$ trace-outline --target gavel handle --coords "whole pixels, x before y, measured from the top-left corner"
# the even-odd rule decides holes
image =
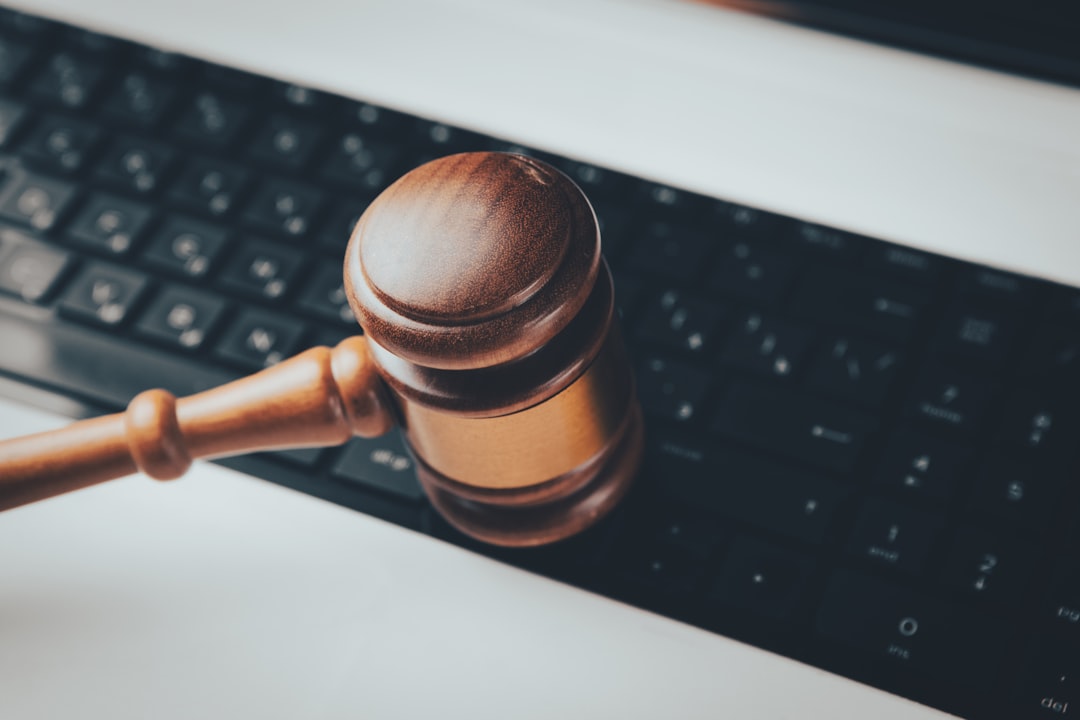
[[[359,336],[346,339],[333,348],[312,348],[278,365],[214,389],[178,399],[166,390],[148,390],[135,397],[124,412],[78,422],[61,429],[0,442],[0,511],[140,471],[161,481],[181,476],[196,458],[210,458],[265,450],[341,444],[354,435],[373,437],[386,433],[393,424],[382,385],[369,354],[366,340]]]

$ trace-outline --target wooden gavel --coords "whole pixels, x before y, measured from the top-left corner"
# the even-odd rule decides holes
[[[0,442],[0,511],[139,471],[161,480],[182,476],[195,458],[213,458],[256,451],[341,444],[354,435],[377,437],[398,422],[415,457],[418,477],[433,505],[457,528],[483,541],[510,546],[536,545],[563,539],[591,525],[619,502],[636,472],[642,452],[642,418],[615,318],[611,277],[600,251],[599,233],[591,206],[576,185],[555,169],[534,159],[505,153],[470,153],[439,159],[411,171],[385,190],[360,217],[347,248],[344,273],[347,298],[365,333],[330,348],[316,347],[249,377],[180,400],[162,389],[137,394],[125,412],[79,422],[58,430]]]

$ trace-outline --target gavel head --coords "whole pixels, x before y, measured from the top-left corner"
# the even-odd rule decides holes
[[[345,287],[351,306],[365,332],[375,364],[388,389],[416,463],[419,478],[434,506],[458,529],[483,541],[508,546],[539,545],[574,535],[605,515],[624,494],[641,462],[642,419],[615,318],[612,281],[602,255],[595,215],[581,191],[559,171],[535,159],[504,153],[469,153],[435,160],[404,175],[374,201],[356,224],[345,259]]]

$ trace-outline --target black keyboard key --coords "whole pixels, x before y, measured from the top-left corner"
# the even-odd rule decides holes
[[[7,230],[0,232],[0,291],[17,296],[29,302],[42,302],[51,295],[70,264],[71,258],[69,252],[39,242],[14,231]]]
[[[1080,393],[1080,325],[1070,325],[1054,323],[1041,326],[1036,332],[1025,353],[1021,365],[1020,373],[1027,384],[1036,386],[1050,394],[1059,396]]]
[[[233,68],[219,65],[206,63],[201,65],[201,76],[209,85],[229,96],[242,98],[249,101],[263,91],[270,82],[265,78],[248,72]]]
[[[136,333],[146,338],[188,351],[193,351],[201,347],[225,310],[226,304],[224,300],[204,292],[185,287],[167,286],[159,292],[135,326]]]
[[[927,559],[928,554],[942,523],[939,516],[875,498],[867,501],[858,514],[853,532],[847,546],[849,554],[881,566],[914,575],[921,571]]]
[[[69,237],[76,243],[88,248],[118,256],[127,254],[140,238],[152,215],[151,207],[136,202],[105,194],[94,194],[87,202],[70,223],[68,230]]]
[[[301,467],[307,469],[311,469],[315,467],[326,452],[326,448],[316,447],[306,447],[272,452],[267,454],[289,464]]]
[[[694,209],[697,198],[691,193],[670,186],[649,182],[641,182],[638,188],[637,198],[641,206],[648,212],[652,214],[684,214]]]
[[[617,311],[625,327],[632,323],[631,318],[636,317],[637,307],[641,303],[644,292],[641,284],[635,277],[616,272],[613,275],[613,283],[615,295],[615,303]]]
[[[223,287],[256,299],[267,300],[277,300],[284,295],[297,275],[304,257],[300,251],[263,241],[247,240],[239,248],[226,265],[219,279],[219,284]]]
[[[698,533],[698,528],[682,520],[670,518],[669,514],[660,523],[647,523],[644,528],[635,527],[633,537],[628,538],[613,562],[621,579],[632,591],[645,592],[649,598],[663,601],[684,600],[701,586],[705,577],[705,563],[717,541],[717,534],[713,528],[704,528],[704,533]],[[701,542],[686,542],[686,536],[705,534],[707,538]]]
[[[881,407],[891,390],[903,360],[901,353],[883,344],[854,338],[846,335],[835,337],[823,345],[817,354],[808,379],[809,388],[843,401],[872,409]]]
[[[630,258],[630,263],[642,272],[659,274],[683,281],[688,281],[700,273],[712,245],[705,235],[689,226],[674,225],[666,222],[656,222],[649,225],[637,242]]]
[[[306,165],[321,138],[321,129],[317,123],[297,119],[283,114],[276,114],[270,116],[256,134],[249,150],[250,156],[257,161],[275,167],[296,171]]]
[[[366,207],[362,203],[350,202],[343,202],[336,205],[326,216],[326,220],[319,232],[320,245],[330,253],[336,260],[344,257],[347,245],[356,224]]]
[[[723,363],[767,378],[778,379],[789,378],[802,368],[803,360],[810,337],[810,330],[806,327],[792,324],[755,312],[750,312],[740,318],[721,357]]]
[[[0,38],[0,86],[7,87],[18,81],[29,66],[32,56],[31,46],[19,41],[6,38]]]
[[[850,472],[858,461],[864,444],[876,429],[877,419],[863,413],[832,405],[819,399],[747,383],[738,383],[731,386],[721,401],[713,426],[714,430],[724,436],[769,452],[802,461],[822,469],[842,473]]]
[[[314,317],[353,329],[357,328],[357,322],[349,306],[344,288],[343,274],[340,262],[327,261],[322,263],[310,274],[307,283],[298,295],[297,306]]]
[[[691,366],[654,355],[647,355],[639,366],[636,379],[639,396],[645,411],[666,419],[678,422],[689,422],[699,414],[710,384],[710,375]]]
[[[88,104],[100,87],[105,74],[105,68],[101,61],[88,55],[62,52],[49,59],[30,81],[30,94],[38,100],[73,110],[80,110]]]
[[[228,326],[214,350],[214,354],[220,359],[250,371],[258,370],[278,363],[295,353],[299,346],[305,328],[301,323],[276,313],[245,308]]]
[[[924,672],[947,681],[985,687],[993,682],[1001,659],[1007,647],[1008,624],[993,623],[950,604],[891,583],[841,570],[828,583],[816,623],[817,631],[828,640],[852,648],[877,661],[882,667]]]
[[[630,178],[622,174],[586,163],[569,160],[560,160],[557,164],[561,170],[577,184],[591,201],[603,197],[619,198],[630,183]]]
[[[716,291],[742,300],[769,305],[775,305],[780,302],[792,279],[794,267],[793,257],[759,241],[740,239],[724,245],[712,276],[712,286]]]
[[[371,137],[366,133],[348,132],[337,140],[322,168],[321,175],[325,180],[342,186],[367,198],[372,198],[392,182],[403,168],[399,151],[385,140]]]
[[[857,238],[845,232],[810,223],[797,223],[793,230],[793,236],[797,250],[814,257],[819,257],[830,262],[851,263],[857,259],[860,247]]]
[[[414,127],[415,119],[406,114],[363,102],[347,102],[344,107],[343,117],[347,126],[355,129],[374,133],[381,136],[388,136],[399,135]]]
[[[248,111],[243,103],[223,93],[206,91],[197,93],[181,113],[174,130],[179,139],[199,146],[217,149],[229,146],[238,136],[247,121]]]
[[[190,72],[196,62],[192,59],[182,55],[152,47],[138,46],[132,48],[131,58],[133,67],[144,68],[154,73],[174,81],[182,78]]]
[[[1048,643],[1049,647],[1040,647],[1036,658],[1029,668],[1017,701],[1014,717],[1024,720],[1067,720],[1080,717],[1080,647]]]
[[[37,123],[27,139],[21,144],[20,153],[28,164],[49,172],[72,174],[82,169],[88,162],[100,138],[100,132],[95,126],[82,121],[56,116],[47,116]]]
[[[435,122],[424,119],[415,120],[414,136],[421,151],[419,162],[425,162],[436,157],[462,152],[477,151],[485,149],[485,141],[482,136],[474,132],[439,122]]]
[[[712,205],[713,215],[719,222],[722,235],[726,238],[737,238],[736,243],[746,240],[757,243],[765,239],[776,237],[783,223],[781,218],[761,210],[723,201],[715,201]]]
[[[697,565],[701,566],[707,563],[727,536],[727,532],[713,517],[704,517],[694,508],[678,508],[663,506],[651,506],[646,510],[648,517],[639,521],[642,525],[633,524],[635,536],[641,531],[640,537],[649,538],[651,543],[674,548],[692,558]],[[622,526],[626,528],[632,527],[629,522]]]
[[[13,178],[0,199],[0,216],[21,223],[26,224],[41,232],[45,232],[55,228],[70,206],[76,194],[76,186],[66,181],[45,177],[30,173],[20,172]]]
[[[280,102],[290,108],[307,113],[324,113],[332,111],[335,98],[327,94],[301,85],[279,82],[273,84],[269,93],[272,100]]]
[[[677,436],[654,432],[653,441],[646,455],[646,467],[652,475],[663,479],[660,489],[666,499],[680,506],[714,514],[759,530],[763,530],[805,543],[817,544],[822,542],[846,493],[843,488],[810,472],[731,448],[697,444]]]
[[[1048,629],[1059,643],[1080,650],[1080,565],[1075,565],[1076,559],[1075,554],[1069,561],[1075,564],[1055,582],[1050,595],[1049,612],[1044,619],[1049,621]]]
[[[133,308],[148,285],[148,277],[127,268],[92,261],[84,266],[60,298],[60,311],[72,317],[95,324],[108,327],[119,326],[131,313]]]
[[[1014,339],[1016,332],[1016,318],[1009,313],[982,308],[957,307],[947,312],[943,319],[938,340],[935,344],[936,349],[960,367],[980,369],[997,367],[1005,363],[1014,349]]]
[[[1001,307],[1025,307],[1031,303],[1034,292],[1033,281],[1014,274],[991,269],[967,266],[963,268],[957,280],[958,292],[960,296],[984,306]]]
[[[121,40],[82,28],[74,27],[67,27],[64,32],[61,40],[62,44],[97,60],[107,60],[118,54],[122,47]]]
[[[1004,524],[1010,527],[1033,530],[1051,530],[1056,511],[1055,503],[1061,491],[1059,478],[1048,472],[1041,472],[1029,464],[1018,462],[1015,458],[994,454],[987,458],[972,487],[969,508],[972,513],[994,525]]]
[[[169,195],[170,200],[188,209],[217,218],[225,216],[236,205],[237,199],[245,189],[248,181],[248,173],[240,167],[221,161],[205,158],[197,158],[189,162],[171,189]]]
[[[920,251],[897,245],[875,243],[870,245],[864,261],[866,266],[873,271],[895,276],[906,281],[928,285],[934,285],[943,272],[945,263],[942,259]]]
[[[132,137],[119,137],[110,144],[96,170],[96,177],[123,191],[142,196],[149,195],[158,189],[173,160],[173,153],[169,148],[161,144]]]
[[[176,276],[194,280],[204,277],[212,270],[226,243],[227,233],[223,227],[180,216],[169,216],[154,234],[142,256],[143,261],[156,268]]]
[[[5,8],[0,10],[0,29],[14,37],[18,37],[27,40],[44,41],[54,34],[57,28],[57,24],[40,17]]]
[[[1071,401],[1063,401],[1059,395],[1020,395],[1010,400],[1002,412],[1002,421],[996,436],[996,446],[1031,464],[1043,467],[1054,466],[1063,467],[1077,454],[1077,440],[1080,435],[1080,412]]]
[[[28,123],[28,111],[25,105],[10,99],[0,99],[0,148],[4,148],[10,145],[14,139]]]
[[[813,569],[814,561],[810,556],[744,536],[738,536],[732,543],[725,557],[718,576],[712,586],[708,596],[711,601],[759,616],[769,622],[790,623],[795,612],[803,603],[808,578]]]
[[[902,427],[892,434],[884,450],[875,478],[878,484],[892,489],[894,493],[925,503],[942,505],[948,502],[955,496],[960,480],[968,475],[972,453],[964,446],[920,433],[906,427]]]
[[[1048,313],[1055,318],[1074,323],[1080,322],[1080,290],[1055,285],[1051,290],[1048,305]]]
[[[141,71],[133,71],[124,74],[103,102],[102,112],[110,121],[124,125],[148,129],[158,126],[176,98],[176,91],[163,76]]]
[[[1038,559],[1037,550],[1030,544],[972,527],[962,527],[948,548],[940,575],[941,582],[961,598],[969,601],[1012,604],[1020,603],[1030,591],[1030,584]]]
[[[319,215],[324,201],[322,194],[312,186],[282,179],[264,180],[256,190],[244,213],[244,220],[254,228],[290,238],[299,238],[305,236]]]
[[[931,297],[928,288],[863,274],[856,274],[822,266],[809,269],[796,286],[791,305],[799,316],[827,324],[838,325],[862,331],[870,335],[891,341],[905,342],[914,334]]]
[[[992,388],[988,383],[949,369],[938,367],[932,367],[926,370],[907,393],[909,399],[906,410],[908,416],[919,420],[930,427],[972,435],[977,433],[984,419],[984,412],[991,398]]]
[[[685,298],[677,290],[668,290],[661,293],[649,303],[639,327],[639,334],[643,339],[661,344],[669,348],[697,356],[707,356],[712,347],[714,337],[722,316],[722,310],[714,305]]]
[[[367,489],[373,489],[407,502],[421,502],[425,496],[416,476],[413,461],[398,431],[374,439],[356,438],[351,439],[332,470],[334,476]]]
[[[593,206],[601,236],[602,252],[609,261],[620,261],[625,250],[632,244],[634,223],[631,217],[624,210],[620,200],[606,200],[602,198],[596,199],[589,197],[590,202]]]

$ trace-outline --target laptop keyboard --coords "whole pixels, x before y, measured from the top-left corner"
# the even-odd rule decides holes
[[[558,166],[580,184],[596,207],[646,415],[647,445],[643,473],[623,507],[585,535],[552,547],[520,551],[483,547],[454,532],[426,504],[400,436],[226,460],[222,463],[554,578],[790,657],[968,718],[1048,718],[1080,715],[1080,496],[1077,443],[1080,433],[1080,291],[957,261],[699,195],[450,126],[4,11],[0,21],[0,367],[8,394],[34,399],[58,394],[90,413],[119,410],[137,391],[156,386],[187,395],[265,367],[313,344],[332,344],[357,331],[342,290],[341,263],[350,228],[369,201],[392,180],[418,163],[452,152],[486,149],[531,153]]]

